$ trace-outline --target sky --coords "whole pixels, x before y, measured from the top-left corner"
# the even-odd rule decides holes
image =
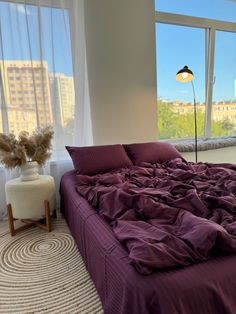
[[[37,7],[28,5],[26,7],[26,12],[24,5],[20,4],[6,3],[0,1],[0,14],[1,30],[3,41],[3,52],[0,48],[0,59],[13,60],[29,60],[31,59],[40,60],[40,51],[42,51],[42,59],[47,60],[49,67],[49,71],[53,72],[53,70],[68,75],[72,75],[72,67],[71,50],[70,33],[69,16],[68,11],[60,9],[41,7],[41,32],[39,32],[38,14]],[[39,33],[41,33],[42,39],[42,44],[40,47]]]
[[[42,26],[41,32],[42,38],[42,46],[39,45],[39,36],[38,13],[36,7],[27,5],[25,10],[24,5],[0,1],[0,23],[4,49],[0,49],[0,59],[4,58],[10,60],[29,60],[31,53],[33,59],[40,60],[40,49],[42,50],[43,58],[47,60],[50,72],[54,70],[70,76],[73,72],[72,68],[69,15],[66,10],[45,8],[41,8]],[[197,102],[205,102],[205,30],[187,27],[169,25],[158,23],[156,27],[157,83],[158,97],[168,100],[180,100],[188,102],[193,102],[191,84],[176,83],[175,76],[176,72],[186,65],[194,72],[195,77],[194,82]],[[235,91],[236,81],[236,33],[216,32],[215,67],[214,73],[215,79],[213,101],[232,100],[236,99]],[[236,1],[230,0],[155,0],[155,9],[164,12],[191,15],[196,15],[200,17],[236,22]],[[29,32],[27,32],[27,18],[28,20]],[[29,50],[29,38],[31,45]]]
[[[167,100],[180,100],[193,103],[192,88],[190,83],[184,83],[176,82],[175,75],[183,66],[187,65],[193,72],[195,77],[194,82],[197,102],[205,102],[205,30],[203,29],[163,24],[157,22],[156,27],[157,80],[157,89],[158,97]],[[215,58],[214,73],[215,81],[213,91],[213,101],[236,100],[236,93],[235,89],[236,83],[236,33],[224,32],[216,31],[216,37]],[[155,9],[160,11],[201,17],[228,21],[231,22],[236,22],[236,1],[223,0],[155,0]]]

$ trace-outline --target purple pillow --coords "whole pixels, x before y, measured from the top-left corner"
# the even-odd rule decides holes
[[[132,161],[129,158],[123,146],[119,144],[115,145],[98,146],[84,147],[77,147],[65,146],[70,155],[73,161],[74,167],[78,174],[93,175],[106,172],[115,169],[121,168],[127,166],[133,165]]]
[[[139,165],[143,162],[156,163],[161,163],[167,160],[169,160],[175,158],[183,158],[179,152],[174,148],[174,146],[169,143],[165,142],[148,142],[150,143],[146,143],[128,144],[124,145],[125,149],[128,154],[128,155],[135,165]]]

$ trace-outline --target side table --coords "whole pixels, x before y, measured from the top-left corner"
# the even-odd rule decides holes
[[[21,181],[20,178],[10,180],[6,183],[5,188],[8,215],[10,232],[13,237],[16,232],[29,228],[35,225],[48,231],[49,233],[51,230],[51,223],[50,216],[54,208],[55,202],[55,185],[53,177],[45,175],[40,175],[38,179],[29,181]],[[19,219],[23,222],[27,224],[16,229],[14,226],[14,220]],[[43,219],[45,217],[45,224],[37,220]]]

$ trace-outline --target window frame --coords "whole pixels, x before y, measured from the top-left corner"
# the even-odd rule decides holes
[[[206,80],[205,87],[205,123],[204,138],[211,138],[211,126],[212,118],[211,120],[212,110],[212,102],[214,79],[214,74],[215,52],[215,37],[216,31],[221,31],[235,33],[236,35],[236,23],[204,18],[190,16],[178,14],[170,13],[155,11],[155,24],[160,23],[173,25],[180,26],[184,26],[188,27],[205,29],[205,76]]]

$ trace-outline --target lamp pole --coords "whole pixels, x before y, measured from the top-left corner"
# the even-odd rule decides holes
[[[191,82],[193,94],[194,106],[194,124],[195,142],[195,158],[196,164],[198,161],[198,157],[197,138],[198,135],[197,130],[197,111],[196,104],[195,91],[193,82],[194,76],[193,72],[186,66],[185,65],[182,69],[177,72],[176,76],[176,80],[183,83],[190,82]]]
[[[198,160],[198,156],[197,139],[198,135],[197,130],[197,111],[196,104],[195,91],[193,81],[191,81],[192,89],[193,93],[194,105],[194,123],[195,139],[195,161],[197,164]]]

